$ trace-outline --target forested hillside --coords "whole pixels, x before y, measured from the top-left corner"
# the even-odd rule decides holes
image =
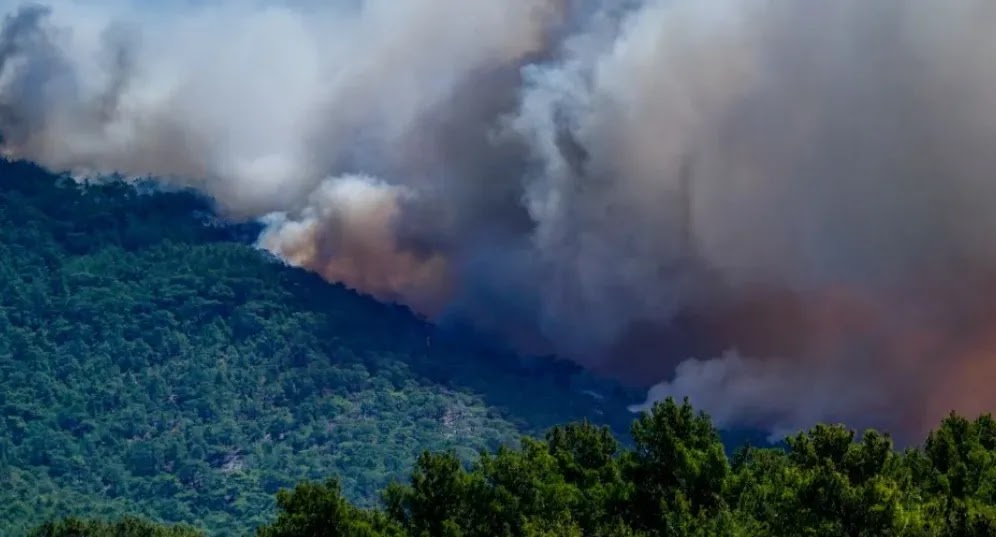
[[[586,417],[622,430],[631,418],[624,407],[627,400],[588,379],[575,367],[548,360],[524,361],[439,334],[402,308],[384,305],[274,260],[252,247],[253,229],[210,225],[210,205],[188,193],[146,193],[118,182],[84,187],[67,178],[56,178],[27,163],[1,162],[0,167],[0,520],[4,535],[20,535],[41,521],[73,514],[102,517],[131,513],[159,521],[191,523],[216,535],[237,535],[273,519],[274,493],[303,479],[340,475],[344,494],[361,505],[368,505],[391,478],[404,478],[422,449],[451,450],[468,461],[479,451],[515,441],[521,432],[538,433],[557,423]]]
[[[729,459],[708,417],[668,398],[632,424],[633,448],[622,447],[608,429],[580,423],[555,428],[542,440],[524,438],[520,448],[482,455],[468,470],[454,453],[426,453],[420,457],[408,483],[386,488],[381,509],[359,509],[344,498],[338,480],[305,483],[277,495],[281,513],[275,522],[258,528],[257,537],[629,537],[988,537],[996,534],[996,422],[989,415],[972,420],[953,415],[943,421],[920,449],[895,452],[888,435],[868,430],[859,437],[843,426],[820,425],[789,439],[787,449],[744,449]],[[157,526],[126,518],[118,522],[70,520],[50,523],[38,529],[32,537],[197,537],[197,529]]]

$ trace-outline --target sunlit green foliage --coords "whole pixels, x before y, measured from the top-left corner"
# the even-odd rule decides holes
[[[969,476],[987,475],[996,447],[991,443],[992,419],[987,416],[971,421],[953,415],[944,421],[922,449],[896,453],[887,435],[868,430],[858,439],[845,427],[821,425],[793,437],[785,449],[743,450],[728,460],[707,416],[694,412],[689,404],[666,399],[633,425],[634,447],[620,447],[607,429],[581,423],[554,428],[542,440],[523,438],[520,447],[482,455],[469,467],[449,452],[423,453],[407,483],[388,486],[381,507],[363,509],[350,504],[342,495],[338,482],[305,483],[277,495],[281,510],[276,520],[257,529],[257,537],[760,537],[779,536],[859,537],[902,536],[917,537],[996,536],[990,485]]]
[[[587,417],[616,422],[623,429],[628,419],[623,400],[603,389],[596,399],[570,383],[584,380],[575,368],[546,361],[529,363],[448,340],[403,308],[382,304],[275,261],[252,247],[253,229],[207,225],[211,207],[188,193],[148,194],[116,182],[86,188],[23,163],[0,163],[0,535],[20,535],[43,520],[71,515],[105,518],[131,513],[170,523],[188,522],[218,535],[238,535],[272,519],[277,489],[336,473],[344,496],[361,505],[372,505],[383,485],[408,473],[421,449],[452,450],[464,462],[501,444],[515,443],[520,432],[538,433],[559,422]]]
[[[394,484],[386,490],[382,509],[351,510],[343,504],[319,512],[339,514],[336,523],[343,527],[362,527],[367,533],[271,531],[285,527],[286,511],[274,525],[260,528],[259,536],[301,537],[309,535],[459,536],[463,537],[604,536],[969,536],[996,535],[991,480],[981,477],[992,471],[991,459],[996,455],[990,416],[971,421],[955,416],[946,419],[922,449],[896,453],[888,436],[872,430],[864,432],[859,440],[845,427],[821,425],[791,438],[786,449],[744,450],[729,460],[708,417],[694,411],[687,401],[681,404],[669,399],[659,404],[633,424],[634,448],[620,448],[608,430],[584,423],[555,428],[542,441],[524,438],[520,448],[482,455],[469,469],[448,453],[423,454],[408,484]],[[316,493],[313,485],[303,484],[292,492],[299,506]],[[957,491],[944,484],[956,481],[963,484]]]

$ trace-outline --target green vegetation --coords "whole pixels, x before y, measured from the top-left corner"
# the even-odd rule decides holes
[[[132,513],[163,523],[189,523],[216,535],[241,535],[273,519],[276,491],[302,481],[338,473],[343,494],[360,506],[374,505],[378,491],[393,479],[404,479],[422,449],[453,451],[462,461],[562,422],[590,418],[624,429],[630,418],[622,396],[588,379],[575,367],[547,360],[524,360],[446,337],[402,308],[383,304],[280,263],[252,247],[253,228],[210,225],[211,206],[187,192],[147,194],[118,182],[84,187],[24,163],[0,161],[0,535],[22,535],[41,522],[73,515],[109,519]],[[71,524],[44,529],[42,535],[78,535],[82,530]],[[120,534],[114,528],[93,526],[87,535]],[[582,392],[594,389],[601,399]]]
[[[742,449],[730,461],[708,417],[670,399],[658,404],[632,424],[633,449],[623,448],[607,428],[581,423],[554,428],[541,440],[524,438],[519,449],[500,448],[495,454],[483,454],[468,469],[454,452],[425,453],[419,458],[408,484],[393,484],[384,491],[382,507],[365,509],[352,505],[343,496],[339,481],[308,482],[278,493],[279,515],[275,521],[257,529],[256,537],[648,537],[666,536],[837,537],[890,536],[979,537],[996,535],[996,422],[989,415],[970,421],[952,414],[928,439],[922,449],[896,452],[888,436],[868,430],[859,438],[842,426],[821,425],[789,439],[787,449]],[[43,528],[38,537],[68,537],[82,534]]]
[[[211,206],[189,193],[149,193],[115,182],[85,187],[22,163],[0,163],[0,534],[42,537],[181,537],[256,534],[260,537],[397,537],[878,536],[943,537],[996,535],[996,421],[987,415],[972,421],[952,415],[919,448],[896,452],[888,436],[869,430],[859,437],[842,426],[821,425],[787,440],[785,449],[743,449],[730,456],[708,417],[670,399],[636,420],[625,436],[627,394],[556,360],[524,360],[471,341],[454,341],[402,308],[380,303],[277,262],[251,247],[252,227],[210,225]]]
[[[114,523],[108,523],[75,519],[67,519],[62,521],[46,523],[31,533],[32,537],[203,537],[203,533],[187,527],[161,525],[134,518],[126,518]]]

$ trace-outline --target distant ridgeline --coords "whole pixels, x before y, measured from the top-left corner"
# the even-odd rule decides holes
[[[253,225],[215,225],[210,202],[189,192],[163,192],[112,181],[84,186],[67,177],[57,177],[27,162],[0,162],[0,523],[2,535],[20,535],[41,521],[74,514],[103,517],[134,514],[169,523],[191,523],[218,535],[237,535],[271,520],[275,512],[274,492],[303,480],[339,475],[345,496],[361,505],[371,505],[389,480],[406,477],[421,450],[453,450],[464,460],[562,422],[587,419],[624,434],[633,416],[624,408],[636,398],[619,387],[591,377],[569,362],[519,358],[481,341],[450,338],[401,307],[381,303],[274,260],[251,246],[258,229]]]

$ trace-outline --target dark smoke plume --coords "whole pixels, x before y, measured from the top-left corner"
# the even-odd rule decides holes
[[[0,126],[7,154],[81,174],[152,175],[205,190],[231,218],[262,218],[268,225],[258,243],[289,261],[387,300],[398,300],[435,319],[465,318],[535,352],[559,352],[593,368],[650,386],[650,398],[688,395],[722,424],[757,425],[779,434],[828,419],[893,428],[913,439],[950,409],[971,413],[996,409],[996,394],[987,384],[996,371],[996,258],[996,91],[996,5],[987,0],[839,0],[835,1],[641,0],[614,3],[576,0],[392,0],[229,2],[149,7],[133,1],[64,0],[41,8],[0,1],[9,14],[0,34]]]

